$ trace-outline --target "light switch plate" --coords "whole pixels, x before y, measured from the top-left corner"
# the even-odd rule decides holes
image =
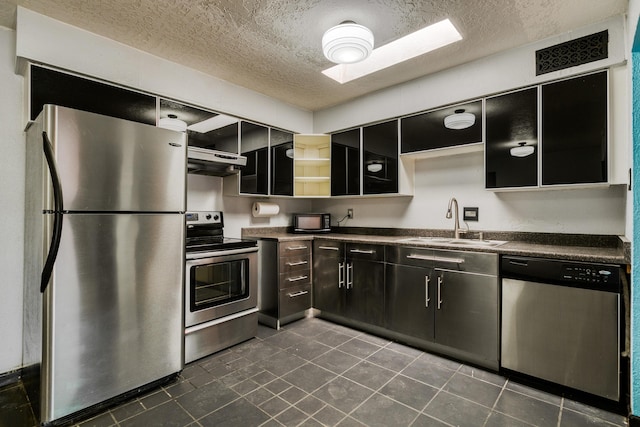
[[[477,207],[463,207],[463,220],[466,221],[478,221],[479,219],[479,208]]]

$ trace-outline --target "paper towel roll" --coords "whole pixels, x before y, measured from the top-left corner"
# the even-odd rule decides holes
[[[253,217],[265,217],[274,216],[279,213],[279,205],[274,203],[260,202],[254,202],[252,209],[252,213]]]

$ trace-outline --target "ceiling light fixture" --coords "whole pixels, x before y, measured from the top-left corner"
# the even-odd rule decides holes
[[[510,151],[511,156],[516,157],[526,157],[534,153],[534,147],[530,145],[526,145],[527,143],[523,141],[518,143],[518,146],[511,148]]]
[[[322,46],[325,57],[331,61],[338,64],[350,64],[362,61],[368,57],[373,49],[374,41],[373,33],[367,28],[352,21],[345,21],[340,24],[329,29],[325,32],[322,38]]]
[[[462,39],[461,35],[449,20],[445,19],[373,50],[369,57],[357,63],[347,64],[338,64],[321,72],[328,77],[342,84],[365,76],[453,43]]]
[[[475,115],[471,113],[467,113],[464,109],[457,109],[453,114],[449,115],[444,118],[444,126],[449,129],[459,130],[469,128],[475,124]]]
[[[168,117],[162,118],[159,121],[158,127],[172,130],[180,132],[186,132],[187,128],[187,124],[185,121],[178,119],[176,115],[172,114],[169,114]]]

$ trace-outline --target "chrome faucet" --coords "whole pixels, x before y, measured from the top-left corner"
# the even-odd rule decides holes
[[[446,215],[447,220],[452,218],[452,206],[454,209],[454,235],[455,239],[460,239],[460,234],[461,228],[460,230],[459,215],[459,209],[457,200],[453,197],[449,200],[448,209]]]

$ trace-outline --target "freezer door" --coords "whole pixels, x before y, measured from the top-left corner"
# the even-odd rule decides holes
[[[187,143],[186,134],[143,124],[62,107],[46,105],[43,114],[44,128],[53,146],[63,191],[64,210],[69,211],[111,212],[115,211],[126,212],[138,211],[153,212],[183,212],[185,208],[186,156]]]
[[[43,333],[45,345],[42,364],[42,422],[59,418],[182,370],[183,322],[184,222],[182,214],[91,214],[65,214],[61,244],[50,285],[44,293],[45,305]]]

